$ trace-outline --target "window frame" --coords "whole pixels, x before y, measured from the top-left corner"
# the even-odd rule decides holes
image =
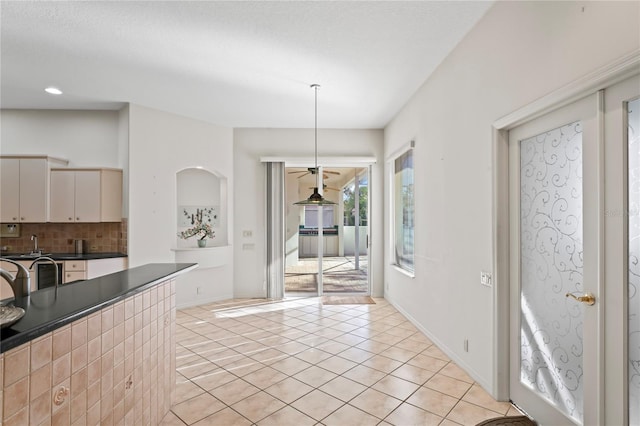
[[[412,141],[401,148],[388,158],[389,170],[389,179],[390,197],[389,201],[390,213],[390,241],[389,245],[390,255],[390,262],[393,267],[400,272],[413,278],[415,277],[415,195],[416,191],[415,186],[415,155],[414,148],[416,144]],[[412,155],[411,156],[412,183],[411,195],[412,201],[411,205],[412,211],[409,220],[411,223],[411,258],[409,262],[400,262],[397,249],[398,245],[397,225],[398,221],[397,212],[396,162],[408,154]],[[403,208],[402,215],[406,214]],[[403,245],[403,248],[407,247]]]

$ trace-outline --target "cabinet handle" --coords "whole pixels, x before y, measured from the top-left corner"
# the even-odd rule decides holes
[[[69,217],[68,220],[71,221],[74,219],[71,217]]]
[[[17,217],[13,217],[12,220],[15,220],[13,221],[17,220]]]
[[[21,220],[25,220],[25,218],[23,217],[21,217]]]
[[[78,221],[81,219],[78,217],[75,219]]]

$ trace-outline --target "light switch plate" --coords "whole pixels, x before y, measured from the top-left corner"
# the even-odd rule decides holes
[[[492,277],[491,273],[483,271],[481,271],[481,284],[488,287],[492,287]]]

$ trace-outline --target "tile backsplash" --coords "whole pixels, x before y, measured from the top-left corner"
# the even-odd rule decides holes
[[[14,238],[0,238],[0,245],[5,253],[23,253],[30,252],[33,248],[33,242],[29,239],[34,233],[38,238],[38,245],[44,252],[63,253],[74,253],[74,247],[73,240],[78,239],[85,240],[85,253],[103,253],[112,252],[127,253],[127,222],[124,218],[122,222],[105,223],[41,223],[37,224],[25,223],[20,224],[20,237]]]

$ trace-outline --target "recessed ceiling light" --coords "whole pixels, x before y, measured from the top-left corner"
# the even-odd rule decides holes
[[[59,89],[55,87],[48,87],[44,90],[48,93],[54,95],[61,95],[62,93],[63,92]]]

